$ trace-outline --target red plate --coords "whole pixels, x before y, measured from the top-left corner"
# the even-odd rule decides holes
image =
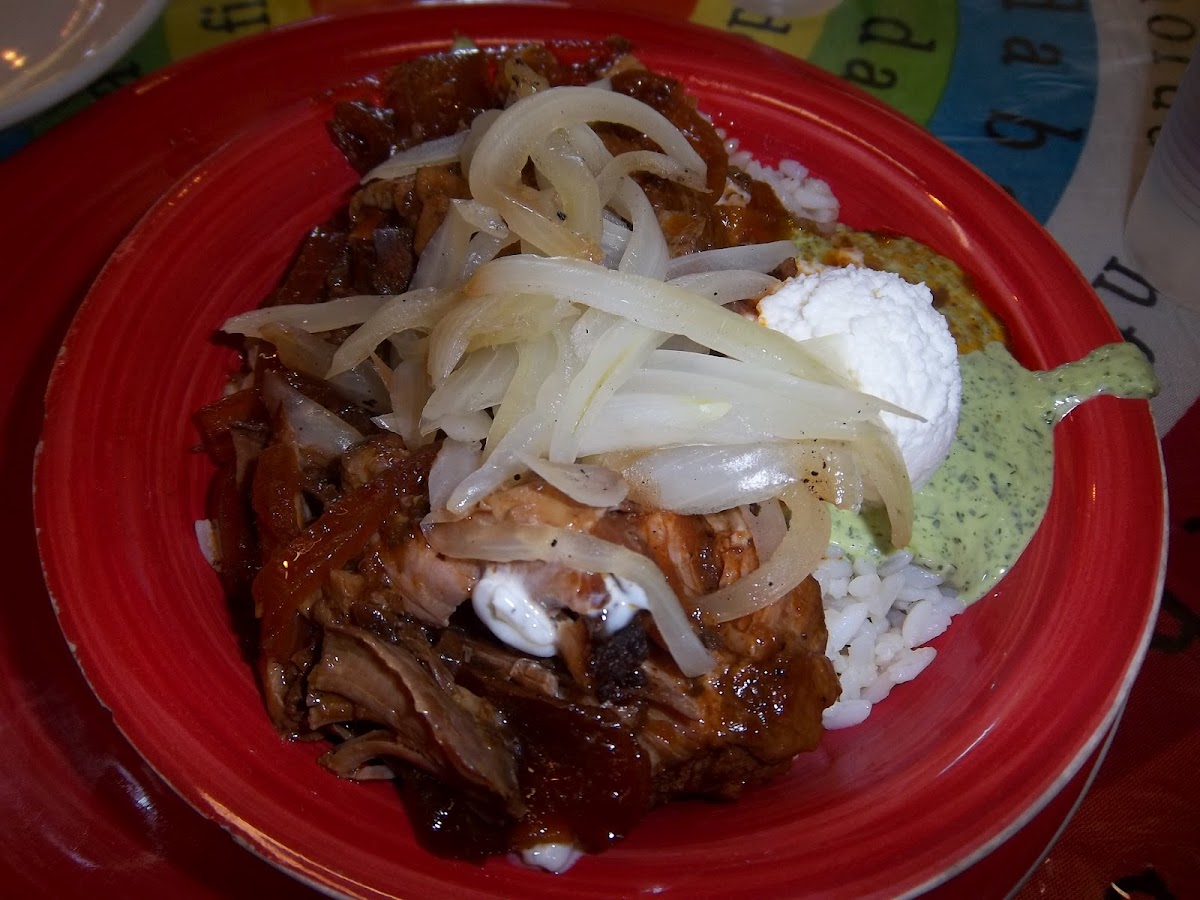
[[[209,339],[229,313],[252,307],[276,280],[305,231],[331,209],[354,178],[323,135],[329,97],[283,109],[239,134],[178,183],[120,247],[79,312],[55,369],[36,480],[41,552],[62,628],[93,688],[131,743],[186,800],[266,858],[321,888],[363,896],[609,896],[673,890],[683,895],[898,894],[938,884],[986,854],[1061,793],[1112,726],[1142,657],[1156,608],[1163,553],[1163,488],[1157,443],[1146,403],[1100,399],[1075,412],[1059,429],[1055,492],[1045,525],[998,592],[957,620],[925,676],[896,690],[863,727],[830,734],[820,750],[801,759],[788,776],[732,805],[678,804],[652,814],[624,844],[553,879],[496,860],[482,867],[438,860],[419,849],[391,787],[342,783],[316,766],[317,746],[282,744],[265,719],[252,670],[238,645],[219,586],[196,549],[191,524],[202,516],[209,466],[195,451],[189,413],[215,396],[236,359]],[[683,78],[720,122],[765,161],[796,156],[833,185],[850,225],[909,233],[960,262],[1011,327],[1022,362],[1040,368],[1076,358],[1119,335],[1084,279],[1040,227],[995,186],[919,129],[848,87],[800,62],[715,32],[600,12],[472,6],[375,15],[282,35],[295,56],[273,57],[299,77],[316,57],[330,87],[402,57],[445,46],[456,31],[482,41],[626,34],[649,65]]]

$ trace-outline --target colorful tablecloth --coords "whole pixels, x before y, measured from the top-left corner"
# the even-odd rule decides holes
[[[1163,445],[1169,487],[1170,558],[1158,631],[1106,759],[1066,830],[1020,891],[1019,897],[1184,897],[1200,895],[1200,589],[1186,567],[1200,543],[1200,316],[1161,295],[1129,256],[1124,239],[1124,216],[1184,68],[1200,40],[1200,0],[966,0],[920,3],[909,0],[844,0],[819,15],[789,17],[754,10],[770,0],[755,0],[742,7],[725,0],[662,0],[655,9],[749,37],[801,57],[849,79],[919,122],[1002,184],[1060,241],[1095,288],[1126,338],[1140,345],[1155,364],[1164,389],[1152,404]],[[253,33],[319,15],[384,4],[376,0],[170,0],[162,16],[131,52],[86,89],[32,120],[0,133],[0,156],[36,149],[38,136],[101,97],[183,57]],[[84,873],[101,864],[78,849],[96,836],[72,841],[61,817],[44,820],[0,780],[0,808],[21,815],[20,839],[37,843],[36,853],[61,854],[61,866]],[[260,874],[250,863],[248,884],[259,890],[283,890],[287,881]],[[119,790],[142,779],[115,771],[97,781],[97,790]],[[147,854],[163,852],[151,818],[145,837]],[[120,757],[99,759],[85,753],[79,765],[120,766]],[[192,860],[198,882],[206,882],[202,860]],[[105,824],[79,822],[79,829],[104,829]]]

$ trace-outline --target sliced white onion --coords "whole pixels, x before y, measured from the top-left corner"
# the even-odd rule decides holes
[[[523,453],[517,453],[516,458],[535,474],[572,499],[584,505],[602,508],[612,508],[618,506],[628,494],[629,486],[619,474],[606,467],[576,462],[564,464]]]
[[[551,132],[593,122],[601,122],[625,125],[644,134],[666,154],[683,165],[687,171],[703,180],[707,173],[706,164],[679,129],[664,116],[648,105],[634,98],[597,87],[559,86],[519,101],[503,113],[488,130],[471,166],[472,194],[479,198],[474,181],[491,175],[490,184],[480,183],[485,189],[508,178],[518,178],[529,153],[523,154],[518,140],[533,135],[538,142]],[[486,151],[495,158],[482,159]]]
[[[388,159],[368,172],[361,178],[360,183],[364,184],[372,180],[398,178],[415,173],[419,168],[436,165],[443,165],[458,160],[463,146],[468,136],[468,132],[461,132],[452,135],[431,140],[397,152]]]
[[[551,133],[543,143],[531,149],[530,156],[539,175],[544,176],[558,196],[563,225],[593,243],[598,243],[601,235],[603,202],[598,189],[597,181],[584,161],[570,146],[561,133]]]
[[[354,367],[371,355],[379,345],[394,335],[412,329],[429,331],[447,307],[455,301],[456,293],[426,288],[404,293],[390,298],[341,344],[335,354],[327,377],[331,377]]]
[[[477,230],[468,243],[459,281],[464,281],[473,275],[479,266],[496,257],[499,253],[517,240],[517,236],[511,233],[500,215],[492,208],[473,202],[468,206],[464,205],[458,211],[465,219],[475,225]]]
[[[433,510],[444,509],[452,491],[466,477],[479,466],[481,458],[481,447],[479,442],[464,442],[446,438],[442,443],[430,471],[428,483],[430,505]]]
[[[684,514],[707,514],[774,499],[789,485],[803,483],[821,499],[834,504],[857,475],[844,444],[812,441],[794,442],[770,441],[755,443],[661,447],[642,452],[607,453],[587,459],[619,471],[630,485],[630,498],[639,503]]]
[[[677,182],[694,190],[705,191],[707,187],[705,182],[678,162],[665,154],[647,150],[639,150],[622,153],[612,158],[596,178],[598,192],[601,200],[606,203],[614,194],[620,181],[635,172],[643,172]]]
[[[702,377],[713,377],[743,384],[749,393],[770,393],[792,397],[795,401],[813,405],[833,413],[861,419],[878,412],[887,411],[906,418],[920,418],[914,414],[882,398],[849,388],[818,383],[754,363],[707,353],[699,353],[669,349],[658,349],[651,354],[646,365],[647,370],[666,371]],[[819,342],[825,338],[815,338]]]
[[[261,327],[261,338],[273,344],[280,361],[290,369],[316,379],[324,378],[334,357],[335,346],[322,338],[297,327],[278,323],[268,323]],[[391,409],[386,384],[368,363],[363,363],[355,368],[328,380],[345,397],[371,411],[380,412]]]
[[[464,280],[469,279],[478,269],[482,265],[495,258],[501,252],[516,242],[518,237],[506,230],[503,236],[494,235],[486,231],[480,231],[473,236],[468,246],[462,274]]]
[[[601,241],[601,247],[604,253],[604,265],[608,268],[617,268],[632,235],[632,229],[622,220],[607,209],[603,217]]]
[[[762,503],[744,506],[739,508],[752,538],[756,552],[760,560],[770,559],[787,533],[787,524],[780,502],[775,498]]]
[[[477,348],[534,339],[552,330],[560,321],[577,316],[578,311],[573,304],[544,294],[512,292],[508,293],[464,297],[446,312],[431,333],[429,373],[435,385],[441,385],[466,353]]]
[[[549,447],[549,459],[562,463],[572,462],[578,456],[582,435],[590,429],[596,417],[614,394],[643,362],[647,356],[667,336],[627,320],[617,319],[591,342],[585,353],[580,353],[583,363],[567,388],[562,407],[553,426]]]
[[[844,438],[858,433],[875,412],[870,407],[861,412],[853,407],[840,409],[822,402],[826,391],[832,392],[838,389],[801,381],[787,392],[771,393],[751,390],[735,379],[692,373],[643,368],[631,374],[621,388],[621,392],[676,396],[682,401],[721,401],[731,405],[731,421],[726,425],[743,429],[747,440],[756,435],[785,440],[824,438]],[[735,430],[731,436],[735,442],[738,438]],[[597,419],[608,418],[602,412]]]
[[[875,489],[874,496],[882,502],[887,512],[891,533],[891,544],[897,549],[906,547],[911,540],[913,517],[913,492],[905,463],[893,437],[883,426],[870,429],[855,445],[856,456],[865,482]]]
[[[406,177],[423,166],[460,162],[475,199],[455,201],[418,261],[411,291],[393,298],[363,296],[304,306],[267,308],[230,319],[225,330],[274,340],[286,365],[328,378],[343,390],[385,386],[392,411],[373,420],[418,447],[440,430],[447,435],[430,473],[431,514],[423,525],[438,552],[491,561],[541,560],[634,581],[646,591],[658,629],[684,673],[698,676],[713,664],[662,572],[646,556],[576,531],[455,521],[513,478],[532,471],[581,504],[610,509],[626,500],[691,515],[741,508],[761,564],[755,572],[701,600],[701,608],[721,622],[744,615],[784,597],[812,571],[829,542],[828,502],[855,508],[867,495],[885,504],[897,547],[909,540],[912,514],[911,486],[895,443],[878,422],[879,411],[907,414],[890,403],[851,389],[843,375],[837,338],[799,342],[721,307],[776,290],[780,282],[766,274],[797,253],[788,240],[703,252],[672,259],[654,207],[630,174],[642,171],[704,191],[706,166],[679,129],[646,104],[602,86],[549,88],[535,82],[509,109],[480,114],[467,132],[408,148],[362,179]],[[340,454],[363,435],[273,375],[263,383],[268,405],[283,410],[288,435],[322,453]],[[612,155],[588,122],[620,123],[647,135],[660,148]],[[336,352],[313,332],[360,326]],[[791,510],[791,528],[785,523],[780,497]],[[524,255],[499,257],[516,243]],[[537,186],[524,182],[529,160]],[[687,351],[656,349],[669,340]]]
[[[336,348],[322,338],[297,327],[277,322],[267,322],[259,329],[259,336],[273,345],[280,361],[288,368],[305,375],[316,378],[324,378]]]
[[[693,443],[734,407],[730,402],[634,392],[619,392],[603,406],[604,412],[581,434],[578,455],[582,457],[608,452],[633,450]]]
[[[390,335],[387,340],[387,345],[391,350],[391,356],[396,360],[406,360],[414,356],[419,356],[427,359],[429,339],[428,334],[415,330],[410,330]]]
[[[494,120],[480,138],[469,163],[468,179],[473,198],[497,208],[520,238],[548,254],[595,260],[604,258],[597,241],[590,240],[565,225],[538,192],[521,183],[521,170],[551,132],[596,121],[610,122],[630,126],[643,133],[690,172],[704,178],[706,165],[676,126],[648,105],[619,93],[589,87],[559,86],[521,99]]]
[[[513,426],[520,420],[533,411],[540,388],[551,381],[558,368],[560,348],[554,333],[548,333],[536,339],[517,344],[518,364],[503,398],[495,410],[491,429],[487,438],[485,454],[489,455]]]
[[[681,604],[661,571],[650,559],[622,546],[571,530],[529,525],[489,526],[471,522],[435,524],[426,530],[426,538],[435,551],[456,558],[479,559],[495,562],[542,561],[562,565],[580,571],[611,575],[637,584],[646,594],[649,610],[665,644],[682,673],[688,677],[698,677],[712,668],[714,660],[703,646]]]
[[[674,258],[669,264],[666,276],[670,280],[689,274],[730,269],[744,269],[766,273],[773,270],[786,260],[795,256],[797,252],[796,246],[790,241],[776,241],[702,251]]]
[[[527,471],[521,455],[547,457],[551,428],[561,409],[567,386],[573,375],[577,363],[569,348],[569,326],[562,322],[551,334],[553,360],[543,381],[536,385],[531,397],[522,399],[520,406],[527,411],[509,427],[495,444],[489,432],[484,464],[455,489],[448,504],[449,510],[460,515],[465,514],[477,503],[510,479]],[[521,376],[520,365],[513,380],[514,384]]]
[[[487,409],[500,403],[517,368],[519,355],[511,344],[477,350],[468,356],[431,395],[422,412],[422,429],[427,433],[437,429],[442,418],[449,415],[460,415]]]
[[[699,599],[696,604],[702,611],[712,614],[718,623],[739,618],[766,607],[784,597],[810,575],[824,556],[829,543],[831,520],[828,506],[803,487],[789,487],[781,495],[791,514],[787,534],[771,556],[755,570],[728,586]]]
[[[512,426],[498,442],[490,447],[482,465],[469,474],[454,488],[444,507],[456,516],[465,516],[479,502],[501,487],[527,471],[527,467],[521,459],[524,455],[535,456],[543,452],[548,430],[547,421],[531,412]]]
[[[494,210],[472,200],[452,199],[447,213],[420,255],[410,283],[410,290],[425,288],[451,288],[465,280],[472,239],[477,232],[485,231],[489,241],[498,244],[508,236],[507,228]]]
[[[423,337],[413,340],[394,340],[401,358],[387,379],[387,383],[392,412],[372,419],[377,426],[400,435],[408,448],[413,449],[429,443],[433,437],[422,435],[420,428],[421,413],[430,392],[426,371],[428,338]],[[377,357],[373,357],[377,370],[383,373],[387,368]]]
[[[483,411],[444,415],[439,421],[439,427],[449,438],[466,442],[482,441],[486,438],[491,424],[491,418]]]
[[[549,189],[540,192],[521,185],[521,197],[489,197],[489,201],[500,209],[509,227],[521,239],[522,254],[541,254],[598,261],[603,260],[603,252],[597,241],[592,241],[566,227],[558,218],[559,210],[555,192]]]
[[[458,215],[471,224],[479,231],[483,232],[495,237],[506,237],[509,231],[502,218],[496,210],[474,200],[456,200],[454,204]]]
[[[630,486],[630,499],[645,506],[685,514],[705,514],[719,512],[741,505],[764,502],[777,497],[784,488],[797,480],[796,467],[791,463],[785,448],[772,444],[751,444],[743,447],[693,445],[659,448],[636,454],[604,454],[596,460],[619,471]]]
[[[502,110],[496,109],[489,109],[479,114],[473,121],[460,152],[459,159],[462,172],[469,172],[476,151],[488,130],[502,114]]]
[[[716,304],[723,305],[739,300],[756,299],[777,289],[782,284],[779,280],[769,275],[749,270],[730,270],[694,273],[675,278],[670,281],[672,285],[712,299]]]
[[[450,288],[461,282],[469,244],[474,232],[471,226],[449,211],[429,240],[419,258],[410,283],[410,288]]]
[[[464,288],[468,296],[536,291],[591,306],[631,320],[652,329],[684,335],[729,357],[755,362],[764,367],[829,384],[844,384],[847,379],[804,351],[804,343],[742,317],[695,294],[651,278],[612,271],[585,261],[523,255],[496,259],[480,269]]]
[[[619,271],[661,281],[665,276],[669,260],[669,247],[654,209],[641,187],[629,177],[620,181],[611,202],[613,209],[631,223],[632,229],[618,265]]]
[[[594,174],[598,175],[613,158],[612,154],[599,136],[588,124],[579,123],[563,129],[564,133],[575,151],[588,163],[589,167]]]
[[[294,388],[282,378],[269,372],[264,378],[262,388],[265,403],[270,410],[279,410],[286,424],[294,434],[298,445],[331,456],[338,456],[363,439],[363,435],[334,413]]]
[[[576,361],[586,361],[594,351],[600,339],[606,335],[613,326],[626,320],[594,308],[585,308],[579,317],[573,324],[569,332],[569,347]]]
[[[330,331],[363,323],[391,298],[385,295],[357,295],[311,304],[295,304],[258,308],[230,318],[220,328],[225,333],[260,337],[263,324],[274,323],[296,327],[314,333]]]

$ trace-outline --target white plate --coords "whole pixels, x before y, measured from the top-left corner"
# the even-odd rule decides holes
[[[147,29],[162,10],[166,0],[0,0],[0,129],[43,110],[85,86],[118,60]]]

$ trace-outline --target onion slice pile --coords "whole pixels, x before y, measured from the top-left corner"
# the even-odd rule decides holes
[[[433,510],[423,525],[432,548],[449,556],[492,561],[539,560],[634,581],[645,590],[657,628],[684,674],[700,675],[713,663],[662,572],[644,555],[576,531],[528,525],[496,527],[469,518],[476,504],[520,473],[533,472],[581,504],[610,509],[628,500],[687,515],[742,508],[761,560],[758,570],[698,601],[698,609],[718,623],[743,616],[783,598],[813,571],[829,540],[829,504],[855,509],[865,498],[883,503],[891,520],[893,543],[901,547],[911,534],[912,495],[903,463],[878,414],[908,412],[851,388],[828,341],[798,342],[738,314],[726,304],[757,299],[781,284],[769,274],[796,252],[786,240],[671,257],[654,209],[633,175],[642,171],[704,191],[707,166],[682,132],[653,108],[600,82],[589,87],[531,85],[506,109],[481,113],[467,131],[404,150],[363,177],[363,181],[407,177],[423,166],[458,163],[471,189],[471,200],[455,200],[418,261],[410,290],[400,295],[348,297],[310,306],[265,308],[229,319],[224,330],[270,341],[306,372],[323,375],[344,392],[389,406],[372,420],[415,446],[446,435],[428,482]],[[269,397],[298,435],[328,453],[341,452],[362,435],[276,378]],[[611,154],[592,124],[618,124],[643,133],[658,149]],[[354,329],[337,347],[316,334]]]

